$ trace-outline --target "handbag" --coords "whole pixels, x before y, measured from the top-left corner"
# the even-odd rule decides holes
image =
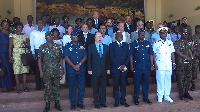
[[[26,52],[26,47],[25,49],[25,53],[21,54],[22,65],[23,64],[25,66],[30,65],[34,63],[33,57],[31,53]]]

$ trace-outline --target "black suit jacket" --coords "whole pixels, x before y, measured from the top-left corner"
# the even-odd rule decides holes
[[[80,32],[78,36],[79,40],[79,42],[83,43],[86,47],[87,50],[88,48],[88,46],[95,42],[94,35],[89,33],[87,34],[87,38],[85,43],[85,38],[83,34],[83,32]]]
[[[97,28],[95,29],[99,30],[101,24],[102,26],[103,22],[101,19],[98,19],[98,25],[97,26],[99,27],[96,27],[94,19],[93,20],[93,28]]]
[[[103,54],[101,59],[98,52],[98,51],[96,47],[95,43],[91,44],[88,48],[88,56],[87,65],[88,71],[92,71],[92,75],[96,76],[105,75],[106,75],[107,70],[110,70],[110,66],[109,53],[109,48],[108,46],[103,44]]]
[[[125,22],[124,27],[124,31],[129,33],[130,35],[132,31],[133,33],[134,28],[133,30],[133,25],[132,23],[130,28],[129,30],[127,26]]]

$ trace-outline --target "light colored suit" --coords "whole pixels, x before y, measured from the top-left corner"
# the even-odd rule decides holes
[[[126,43],[130,44],[131,42],[130,34],[128,32],[124,32],[122,33],[123,37],[123,38],[122,42],[126,42]],[[116,40],[115,36],[116,34],[117,33],[113,33],[112,42],[115,42]]]

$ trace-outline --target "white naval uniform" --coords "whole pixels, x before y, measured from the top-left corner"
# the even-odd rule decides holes
[[[159,98],[162,99],[164,95],[165,98],[169,97],[171,89],[171,83],[172,67],[172,63],[171,54],[176,51],[175,50],[173,44],[174,43],[170,40],[166,39],[166,41],[159,39],[159,40],[155,42],[153,46],[153,50],[155,54],[155,60],[158,67],[158,70],[156,70],[157,89],[157,95],[159,100]]]

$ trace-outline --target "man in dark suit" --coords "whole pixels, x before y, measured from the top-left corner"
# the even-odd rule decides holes
[[[94,22],[93,26],[94,28],[99,29],[100,25],[104,24],[103,23],[101,19],[99,19],[100,13],[99,15],[99,11],[94,11],[92,17],[93,15],[93,24]]]
[[[107,18],[106,25],[106,35],[108,35],[112,38],[114,33],[117,32],[118,28],[117,30],[117,27],[113,27],[113,20],[109,18],[108,20]]]
[[[131,106],[126,103],[125,95],[126,97],[126,77],[127,71],[129,60],[129,44],[125,42],[122,42],[123,38],[122,32],[117,32],[115,38],[116,36],[116,41],[110,44],[110,51],[111,67],[111,71],[113,75],[113,94],[115,101],[114,107],[118,107],[120,101],[120,104],[126,106],[124,107],[128,107]],[[121,98],[119,95],[119,84],[120,86]]]
[[[130,35],[132,31],[133,33],[133,30],[132,19],[130,15],[126,15],[125,20],[124,29],[126,33],[127,31]]]
[[[99,109],[101,105],[103,108],[107,107],[105,103],[106,101],[106,74],[110,74],[110,70],[109,53],[109,47],[106,45],[102,44],[102,34],[99,32],[97,32],[95,36],[95,43],[91,44],[88,48],[88,58],[87,62],[88,74],[90,74],[92,77],[93,95],[94,100],[95,108]]]
[[[83,31],[81,32],[80,32],[78,36],[79,40],[79,42],[83,43],[86,47],[86,50],[90,44],[94,43],[95,39],[94,40],[94,35],[88,32],[88,25],[84,24],[83,23],[81,30]]]
[[[89,45],[93,44],[95,42],[94,35],[89,33],[88,30],[88,26],[85,24],[83,24],[81,30],[83,31],[81,32],[80,32],[78,36],[79,40],[79,42],[84,44],[86,48],[87,51]],[[91,76],[86,73],[86,86],[89,87],[91,86]]]

